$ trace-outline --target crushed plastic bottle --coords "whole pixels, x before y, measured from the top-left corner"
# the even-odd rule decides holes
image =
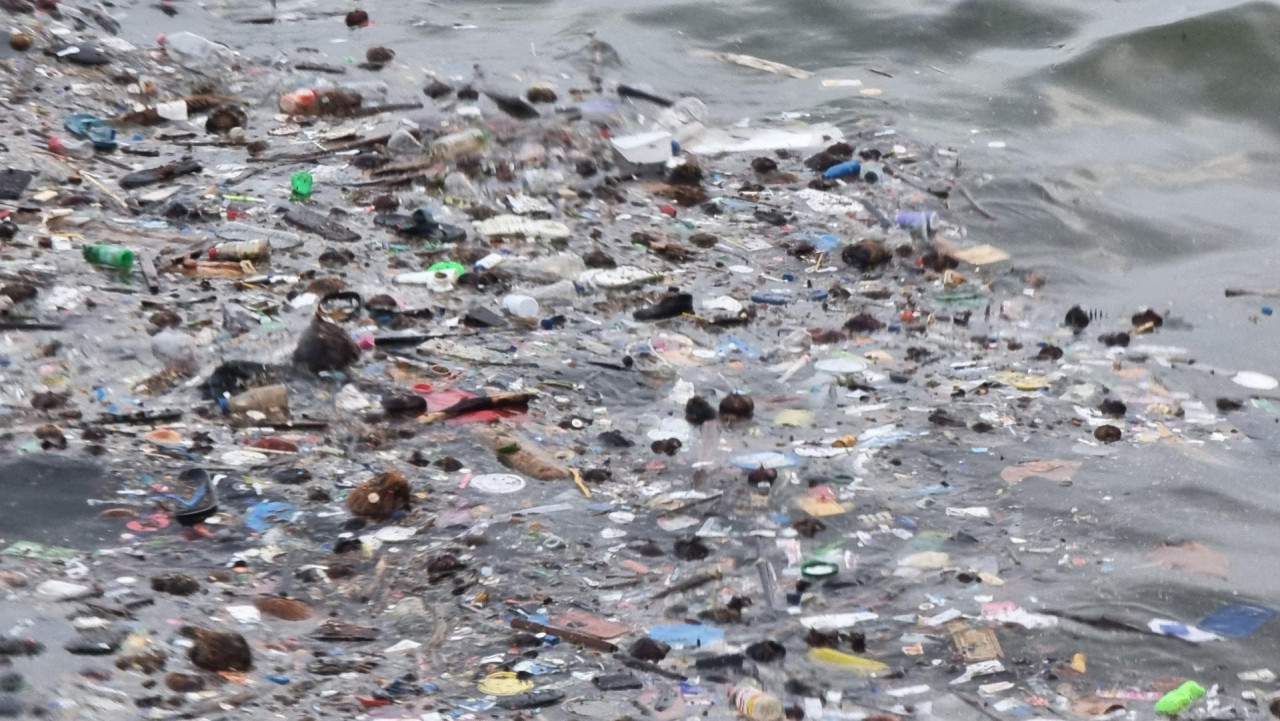
[[[669,131],[676,142],[683,144],[705,131],[706,125],[710,118],[710,111],[706,104],[701,100],[695,97],[688,97],[680,100],[666,109],[658,116],[657,121],[659,125]]]
[[[162,34],[159,39],[166,54],[174,63],[188,70],[205,74],[220,74],[229,70],[237,63],[238,55],[230,48],[191,32],[181,31],[173,34]]]
[[[489,131],[479,128],[468,128],[468,129],[453,133],[435,139],[431,144],[429,149],[432,156],[441,160],[448,160],[477,152],[486,146],[490,137]]]

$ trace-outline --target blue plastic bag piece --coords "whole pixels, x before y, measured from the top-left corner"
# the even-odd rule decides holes
[[[745,341],[735,337],[729,337],[725,339],[725,343],[716,350],[721,353],[725,353],[737,351],[742,353],[750,358],[757,358],[761,356],[761,351]]]
[[[1278,611],[1272,608],[1255,606],[1244,604],[1227,604],[1210,613],[1196,623],[1197,628],[1229,638],[1240,638],[1248,636],[1255,632],[1268,621],[1277,615]]]
[[[794,454],[775,451],[763,451],[743,454],[735,457],[731,461],[732,465],[742,470],[754,470],[762,466],[768,469],[790,468],[800,466],[802,462],[800,457]]]
[[[256,532],[264,532],[268,530],[278,521],[289,521],[298,511],[297,506],[290,503],[275,501],[262,501],[249,508],[244,523]]]
[[[827,252],[836,248],[840,243],[838,238],[829,234],[818,234],[814,236],[813,242],[816,250],[820,252]]]
[[[694,647],[705,645],[722,639],[724,635],[722,630],[711,626],[696,624],[664,624],[649,628],[648,634],[650,638],[675,646]]]

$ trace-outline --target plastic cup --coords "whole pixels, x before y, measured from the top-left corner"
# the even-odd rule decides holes
[[[503,298],[502,305],[505,310],[511,315],[518,318],[530,318],[537,317],[539,310],[539,304],[537,300],[527,295],[515,294],[511,294]]]

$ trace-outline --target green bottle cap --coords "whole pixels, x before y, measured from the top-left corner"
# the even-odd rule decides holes
[[[310,197],[313,185],[313,177],[310,173],[303,171],[292,173],[291,180],[291,186],[293,193],[297,196],[304,198]]]
[[[450,261],[436,263],[428,268],[428,272],[436,272],[450,270],[455,270],[460,277],[467,272],[464,266],[459,263]]]

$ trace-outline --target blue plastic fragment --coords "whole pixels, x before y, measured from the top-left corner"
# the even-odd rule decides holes
[[[1202,630],[1230,638],[1240,638],[1250,635],[1279,613],[1273,608],[1241,604],[1227,604],[1220,607],[1197,622],[1196,626]]]

